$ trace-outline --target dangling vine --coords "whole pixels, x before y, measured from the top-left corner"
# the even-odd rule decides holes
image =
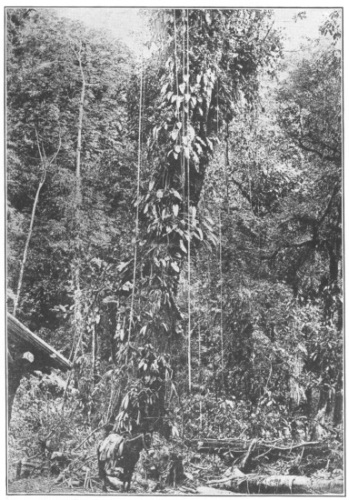
[[[215,233],[214,224],[208,213],[197,209],[205,178],[206,167],[212,158],[221,133],[226,130],[234,115],[236,103],[243,95],[245,100],[252,101],[258,90],[258,65],[268,64],[275,36],[270,29],[270,13],[264,10],[246,10],[241,18],[239,10],[206,10],[172,9],[155,12],[158,30],[155,43],[164,48],[159,60],[161,90],[154,106],[148,107],[146,120],[154,124],[148,142],[148,159],[151,177],[147,189],[139,194],[137,203],[141,220],[138,249],[133,258],[123,269],[124,280],[130,279],[131,265],[135,269],[135,257],[141,257],[144,288],[144,304],[148,301],[149,306],[137,319],[140,332],[148,339],[152,339],[163,352],[169,352],[172,340],[180,336],[178,322],[183,322],[183,317],[177,303],[177,297],[180,274],[186,262],[188,263],[188,316],[186,328],[188,335],[188,371],[189,391],[192,383],[191,362],[191,340],[192,326],[190,289],[192,285],[191,260],[199,245],[205,245],[209,251],[222,242],[222,235]],[[256,29],[262,34],[260,41],[251,48],[247,41]],[[222,365],[224,362],[223,318],[221,318]],[[131,311],[134,300],[131,296]]]
[[[188,379],[189,393],[191,390],[191,298],[190,294],[191,290],[191,246],[190,223],[190,164],[189,160],[190,154],[190,142],[187,138],[188,149],[187,166],[187,199],[188,221]],[[187,17],[186,19],[187,23],[186,27],[187,39],[187,52],[186,50],[187,58],[186,65],[187,73],[186,71],[187,79],[187,95],[190,94],[189,83],[189,25],[188,8],[187,10]],[[189,129],[190,118],[189,115],[189,108],[188,106],[187,117],[186,131],[190,130]]]
[[[136,283],[137,257],[138,242],[139,234],[139,205],[140,204],[136,203],[136,210],[135,233],[135,244],[134,248],[133,271],[133,282],[131,298],[130,315],[129,324],[129,328],[127,342],[129,348],[130,341],[132,325],[133,321],[133,314]],[[140,183],[141,161],[141,143],[142,121],[142,111],[143,89],[143,60],[141,61],[140,78],[140,84],[139,107],[138,142],[138,152],[137,175],[137,187],[136,198],[138,202],[140,192]]]

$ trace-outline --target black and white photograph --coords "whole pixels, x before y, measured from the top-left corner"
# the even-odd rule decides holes
[[[256,496],[345,496],[345,398],[343,228],[344,185],[343,6],[296,7],[228,6],[10,6],[4,7],[4,109],[5,341],[5,481],[6,495]]]

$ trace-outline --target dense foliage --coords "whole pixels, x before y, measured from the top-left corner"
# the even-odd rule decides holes
[[[319,38],[291,57],[283,54],[282,37],[274,27],[272,11],[261,9],[154,10],[143,19],[150,24],[155,50],[151,58],[138,60],[126,46],[44,9],[7,9],[7,96],[8,310],[70,359],[75,366],[59,396],[51,401],[44,382],[41,387],[36,379],[22,383],[16,408],[20,416],[34,397],[37,401],[28,418],[26,432],[43,434],[54,426],[60,439],[73,440],[68,423],[73,413],[76,428],[92,430],[110,422],[121,431],[157,431],[167,438],[229,437],[310,440],[338,434],[342,421],[343,310],[342,305],[342,149],[340,17],[334,10],[319,30]],[[15,419],[14,434],[18,439],[21,427]],[[38,417],[45,402],[45,418]],[[51,415],[60,413],[60,423]]]

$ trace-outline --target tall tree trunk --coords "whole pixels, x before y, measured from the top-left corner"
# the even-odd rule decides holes
[[[117,318],[118,308],[115,303],[112,302],[107,304],[108,317],[107,322],[107,326],[110,342],[110,348],[111,358],[114,365],[116,364],[116,345],[115,336],[117,329],[117,324],[120,329],[121,327],[119,320],[117,323]]]
[[[220,325],[221,347],[221,359],[222,381],[221,379],[222,387],[222,391],[224,387],[224,340],[223,317],[223,282],[222,259],[222,228],[221,211],[220,207],[218,211],[219,223],[219,264],[220,286],[220,306],[221,310],[220,317]]]
[[[42,168],[42,172],[41,179],[38,186],[35,197],[32,210],[30,224],[26,241],[24,249],[20,272],[15,299],[14,301],[13,316],[16,316],[17,309],[19,304],[24,272],[26,262],[28,253],[28,250],[33,230],[37,206],[38,205],[40,193],[46,179],[47,170],[50,165],[52,165],[58,154],[61,146],[61,138],[59,135],[59,145],[56,153],[52,157],[48,163],[44,150],[42,152],[40,147],[39,138],[37,132],[36,133],[38,150],[39,152]]]
[[[229,141],[230,137],[229,132],[229,124],[227,121],[226,126],[226,143],[225,162],[224,173],[225,177],[226,189],[226,197],[227,209],[228,217],[230,214],[230,202],[229,185],[229,181],[228,170],[230,166],[229,151]]]
[[[337,382],[335,387],[334,404],[333,421],[333,425],[336,426],[342,423],[343,417],[343,379],[342,370],[341,368],[338,374]]]
[[[16,359],[16,360],[12,358],[11,354],[8,351],[8,375],[7,382],[8,404],[8,425],[11,419],[12,409],[13,404],[17,389],[18,389],[23,373],[21,360]]]
[[[95,381],[96,367],[96,324],[97,323],[93,322],[92,327],[92,336],[91,355],[91,382],[93,386]]]
[[[76,345],[74,358],[76,358],[78,352],[81,344],[81,350],[83,350],[82,335],[83,335],[82,318],[82,305],[80,279],[81,255],[81,244],[80,240],[81,232],[81,213],[80,215],[82,201],[81,184],[81,154],[82,132],[82,127],[84,112],[84,105],[86,86],[85,76],[82,65],[82,56],[81,52],[82,48],[81,42],[77,56],[78,56],[79,67],[81,75],[82,86],[81,90],[79,110],[78,129],[76,160],[75,185],[75,198],[74,202],[75,214],[75,251],[72,274],[74,290],[74,322]]]
[[[37,189],[36,194],[33,205],[31,216],[30,224],[26,241],[24,249],[20,272],[15,300],[14,301],[13,316],[16,316],[17,309],[19,304],[20,295],[22,286],[23,278],[24,271],[28,253],[28,250],[32,234],[35,217],[37,207],[39,199],[40,192],[44,184],[46,176],[46,166],[45,171]]]

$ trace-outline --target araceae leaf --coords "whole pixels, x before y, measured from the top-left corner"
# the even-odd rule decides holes
[[[187,252],[187,250],[183,242],[183,240],[179,240],[181,241],[179,242],[181,250],[186,254]]]
[[[171,262],[171,267],[176,271],[174,272],[179,273],[179,271],[180,271],[178,266],[176,262]]]
[[[161,90],[161,94],[163,94],[167,91],[169,84],[166,82],[163,86]]]
[[[124,410],[127,410],[129,402],[129,394],[127,393],[124,398],[122,402],[122,405],[121,405]]]
[[[145,325],[141,328],[140,333],[140,335],[144,335],[146,333],[147,329],[147,325]]]

